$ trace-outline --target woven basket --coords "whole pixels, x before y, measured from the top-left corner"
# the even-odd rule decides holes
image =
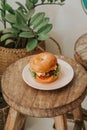
[[[26,48],[22,49],[17,49],[5,48],[0,46],[0,75],[2,75],[2,74],[9,65],[14,62],[21,58],[25,57],[26,56],[33,55],[31,54],[36,54],[42,51],[41,49],[43,49],[44,51],[45,47],[45,42],[41,43],[39,43],[39,48],[37,48],[34,50],[30,52],[28,52],[27,53]]]

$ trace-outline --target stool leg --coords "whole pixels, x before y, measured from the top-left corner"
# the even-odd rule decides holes
[[[67,125],[66,116],[64,115],[59,115],[61,116],[54,117],[55,125],[56,130],[67,130]]]
[[[83,118],[83,119],[87,121],[87,109],[82,108]]]
[[[25,116],[22,114],[18,112],[12,108],[10,108],[6,122],[4,130],[21,130],[25,122],[26,116]]]
[[[85,126],[82,113],[81,108],[81,106],[73,110],[74,122],[75,120],[74,130],[86,130],[85,127]]]

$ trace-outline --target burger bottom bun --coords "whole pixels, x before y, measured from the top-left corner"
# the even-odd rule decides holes
[[[38,76],[36,76],[36,81],[42,83],[50,83],[58,79],[58,76],[52,76],[54,75],[51,76],[47,78],[43,79]]]

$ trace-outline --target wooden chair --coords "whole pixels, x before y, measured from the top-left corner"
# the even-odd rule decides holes
[[[51,37],[47,40],[46,41],[46,51],[48,51],[54,53],[56,55],[57,54],[58,55],[62,55],[62,50],[60,44],[52,37]]]
[[[75,60],[79,63],[87,70],[87,33],[82,35],[77,39],[77,40],[74,47],[74,56]],[[87,109],[85,109],[81,106],[82,111],[83,115],[83,119],[87,121]]]

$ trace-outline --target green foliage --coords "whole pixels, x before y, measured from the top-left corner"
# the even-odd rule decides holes
[[[44,12],[41,12],[35,13],[35,8],[38,6],[49,4],[51,4],[62,5],[65,0],[25,0],[25,4],[23,5],[22,3],[18,2],[16,2],[17,6],[17,9],[15,9],[10,5],[8,4],[6,0],[1,0],[1,6],[0,10],[1,16],[1,20],[4,25],[4,27],[6,27],[6,23],[9,23],[10,27],[3,30],[3,33],[0,39],[3,43],[4,45],[2,46],[7,46],[8,44],[12,44],[14,48],[22,48],[26,47],[27,51],[31,51],[35,49],[40,41],[43,41],[49,38],[49,33],[51,30],[53,26],[52,25],[50,22],[50,20],[46,15]]]
[[[26,46],[27,51],[30,51],[36,48],[38,43],[38,40],[36,39],[30,39],[32,40],[28,42]]]
[[[0,20],[3,24],[4,28],[6,28],[5,16],[6,14],[5,5],[7,0],[1,0],[0,4],[1,4],[0,12],[1,18]]]
[[[36,78],[36,73],[33,71],[29,69],[29,70],[31,74],[34,79]]]

